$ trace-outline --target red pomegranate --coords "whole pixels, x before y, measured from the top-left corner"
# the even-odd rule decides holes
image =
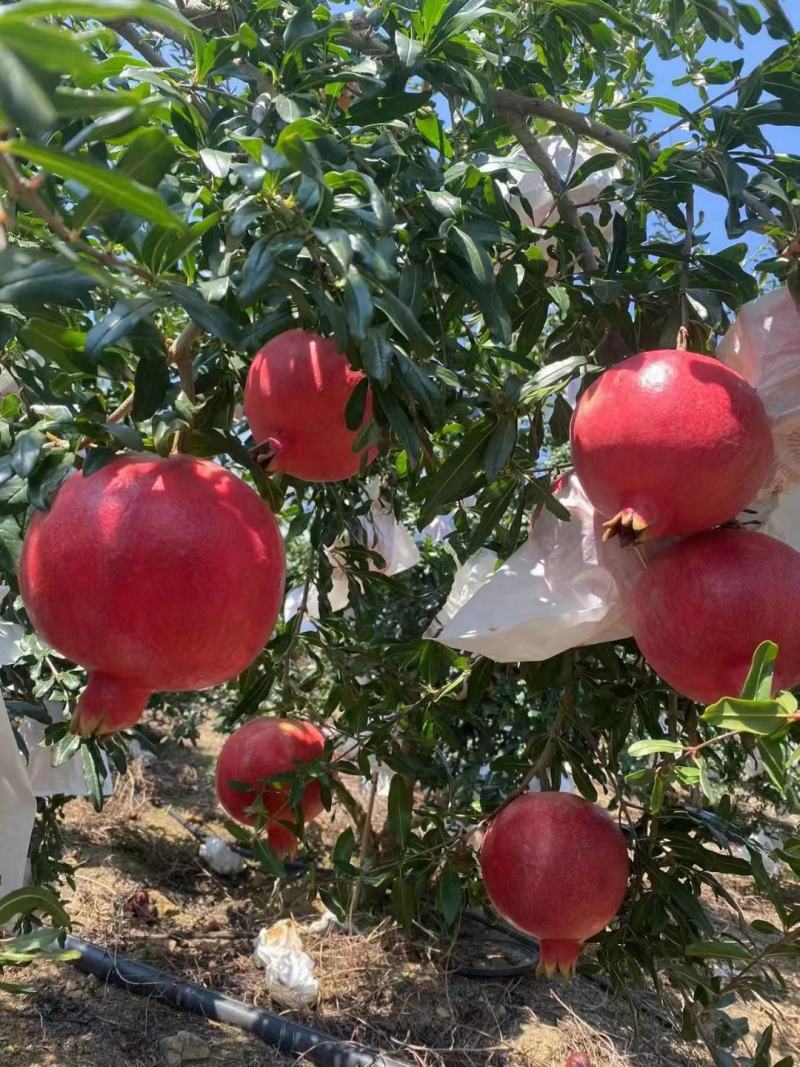
[[[121,455],[88,477],[76,472],[61,487],[49,511],[36,514],[27,532],[20,563],[20,587],[28,613],[40,635],[66,657],[89,669],[90,678],[72,719],[71,730],[84,736],[109,734],[136,724],[152,690],[200,690],[234,677],[255,658],[272,632],[282,600],[284,580],[284,552],[276,520],[257,494],[242,481],[215,463],[183,455],[163,458],[150,454]]]
[[[377,454],[375,448],[356,453],[353,446],[360,430],[352,431],[346,427],[345,410],[353,391],[364,378],[362,373],[351,368],[346,357],[337,347],[334,341],[300,329],[294,329],[272,339],[255,357],[250,368],[244,393],[244,410],[256,442],[268,451],[268,470],[284,473],[309,482],[334,482],[352,477]],[[363,422],[372,417],[372,395],[368,391]]]
[[[490,823],[481,847],[481,868],[486,891],[496,911],[513,926],[540,939],[540,972],[550,976],[557,970],[566,976],[572,973],[582,942],[603,929],[619,910],[625,894],[629,873],[627,852],[623,835],[607,813],[577,795],[555,792],[521,794],[502,808]]]
[[[633,632],[640,649],[652,667],[677,691],[706,705],[724,696],[737,696],[745,680],[754,651],[762,641],[771,640],[779,646],[774,682],[778,688],[789,688],[800,683],[800,629],[795,618],[800,600],[800,553],[774,538],[752,531],[724,528],[703,533],[670,546],[651,563],[637,582],[628,610]]]
[[[586,1054],[581,1052],[572,1052],[569,1056],[564,1067],[592,1067],[591,1062]]]
[[[604,372],[585,392],[576,406],[570,429],[574,467],[590,501],[607,518],[605,538],[620,534],[629,542],[692,534],[727,521],[753,501],[776,462],[768,416],[755,390],[734,371],[712,358],[686,351],[662,350],[641,353]]]
[[[323,753],[325,740],[323,734],[311,723],[272,717],[260,717],[247,722],[227,738],[220,753],[216,774],[216,790],[219,801],[231,818],[245,825],[254,825],[259,817],[256,813],[247,811],[259,795],[269,816],[267,824],[267,837],[270,847],[281,856],[295,853],[298,838],[283,822],[296,823],[297,817],[290,803],[291,785],[286,782],[266,785],[270,777],[295,771],[298,764],[314,759]],[[324,809],[319,782],[314,780],[308,783],[299,802],[305,822],[314,819]],[[232,782],[253,787],[247,790],[238,789]]]

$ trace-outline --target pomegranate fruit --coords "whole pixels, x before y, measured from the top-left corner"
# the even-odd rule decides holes
[[[89,681],[72,718],[71,731],[83,735],[105,735],[135,725],[152,690],[200,690],[234,677],[254,659],[272,633],[283,598],[284,554],[278,526],[270,510],[244,482],[215,463],[184,455],[163,458],[149,454],[121,455],[87,477],[76,472],[60,488],[49,510],[35,514],[26,536],[20,562],[20,587],[27,611],[40,635],[63,655],[89,669]]]
[[[565,1067],[592,1067],[591,1061],[585,1053],[579,1052],[574,1052],[569,1055],[565,1065]]]
[[[540,972],[550,976],[557,971],[566,976],[572,974],[582,942],[603,929],[618,912],[625,894],[629,873],[627,849],[621,832],[606,812],[576,795],[558,792],[526,793],[518,796],[501,809],[491,821],[481,847],[481,870],[487,893],[496,911],[513,926],[540,939]]]
[[[779,647],[774,680],[778,688],[790,688],[800,682],[800,631],[795,618],[800,595],[800,553],[782,542],[758,532],[724,528],[700,534],[670,546],[649,565],[636,584],[628,609],[632,630],[641,651],[652,667],[678,692],[708,705],[723,696],[736,696],[742,688],[756,647],[765,640],[774,641]]]
[[[571,427],[572,459],[581,484],[594,507],[607,518],[605,539],[619,533],[626,542],[685,535],[708,529],[731,518],[752,502],[772,471],[776,459],[768,416],[758,394],[742,377],[713,358],[686,351],[662,350],[640,353],[605,371],[585,392],[575,408]]]
[[[235,821],[250,826],[256,823],[259,814],[248,810],[259,796],[268,815],[266,828],[269,845],[279,855],[293,854],[297,846],[297,837],[283,822],[296,823],[297,818],[290,802],[291,784],[284,782],[268,785],[270,777],[295,771],[298,764],[314,759],[323,753],[325,740],[323,734],[311,723],[272,717],[261,717],[247,722],[227,738],[221,751],[216,770],[216,792],[221,805]],[[305,822],[312,820],[324,809],[319,781],[311,780],[305,788],[299,805]],[[235,783],[251,787],[243,791]]]
[[[272,339],[254,358],[248,374],[244,396],[244,409],[254,437],[270,471],[281,472],[309,482],[334,482],[353,477],[378,451],[374,448],[355,453],[352,446],[364,425],[354,432],[346,427],[345,409],[353,391],[365,377],[362,373],[351,368],[346,357],[337,347],[334,341],[300,329],[294,329]],[[368,391],[364,413],[364,424],[372,415],[372,396]]]

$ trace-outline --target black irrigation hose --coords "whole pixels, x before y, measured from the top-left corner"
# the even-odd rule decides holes
[[[114,955],[87,941],[68,935],[64,946],[81,954],[72,962],[80,971],[121,987],[130,992],[163,1001],[173,1007],[219,1022],[238,1027],[288,1056],[303,1057],[320,1067],[409,1067],[405,1063],[362,1046],[339,1040],[325,1033],[251,1006],[197,984],[180,980],[156,968]]]

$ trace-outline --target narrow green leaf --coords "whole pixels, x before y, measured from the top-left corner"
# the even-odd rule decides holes
[[[446,923],[451,926],[455,921],[461,909],[463,895],[459,878],[455,869],[448,862],[443,869],[439,883],[439,900],[441,912]]]
[[[637,741],[628,747],[628,754],[634,758],[639,758],[658,753],[666,753],[675,754],[680,753],[684,750],[682,745],[667,739],[650,739]]]
[[[358,383],[348,399],[345,410],[346,427],[353,432],[360,428],[364,419],[366,402],[369,388],[369,380],[365,377]]]
[[[484,457],[484,464],[488,480],[493,482],[505,467],[514,452],[517,436],[517,419],[516,414],[512,412],[499,420],[488,440]]]
[[[99,356],[101,352],[129,334],[142,319],[151,317],[163,305],[163,299],[160,295],[150,296],[139,294],[131,298],[119,300],[112,310],[98,320],[87,335],[84,348],[85,353],[91,358]]]
[[[383,295],[373,297],[373,304],[380,309],[410,343],[418,354],[428,358],[434,352],[434,343],[422,328],[414,314],[389,290],[384,290]]]
[[[413,791],[406,778],[396,772],[391,780],[388,798],[388,818],[392,835],[401,850],[405,850],[410,835],[413,798]]]
[[[12,141],[7,144],[6,151],[39,165],[49,172],[78,183],[119,209],[164,226],[179,229],[183,228],[183,222],[172,213],[157,193],[138,182],[125,177],[116,170],[105,169],[57,150],[21,141]]]
[[[741,945],[733,942],[719,941],[710,941],[706,942],[693,943],[686,946],[684,950],[685,955],[696,958],[732,960],[739,960],[746,961],[750,959],[750,952]]]
[[[787,725],[791,718],[785,711],[777,700],[751,700],[729,697],[725,697],[709,706],[702,716],[703,720],[725,730],[734,730],[766,736],[773,733],[781,727]]]
[[[418,521],[421,528],[427,525],[443,506],[456,500],[464,487],[480,469],[485,449],[489,439],[495,428],[493,423],[486,419],[481,419],[468,430],[458,448],[449,456],[438,470],[420,483],[418,491],[425,503]]]
[[[765,641],[758,646],[754,653],[748,673],[740,694],[742,699],[749,700],[769,701],[772,697],[773,679],[775,665],[778,654],[778,646],[770,641]]]

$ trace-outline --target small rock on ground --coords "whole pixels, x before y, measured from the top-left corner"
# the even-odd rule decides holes
[[[166,1067],[182,1067],[195,1064],[209,1063],[211,1059],[211,1049],[208,1043],[193,1033],[185,1031],[180,1031],[163,1039],[160,1044],[161,1050]]]

